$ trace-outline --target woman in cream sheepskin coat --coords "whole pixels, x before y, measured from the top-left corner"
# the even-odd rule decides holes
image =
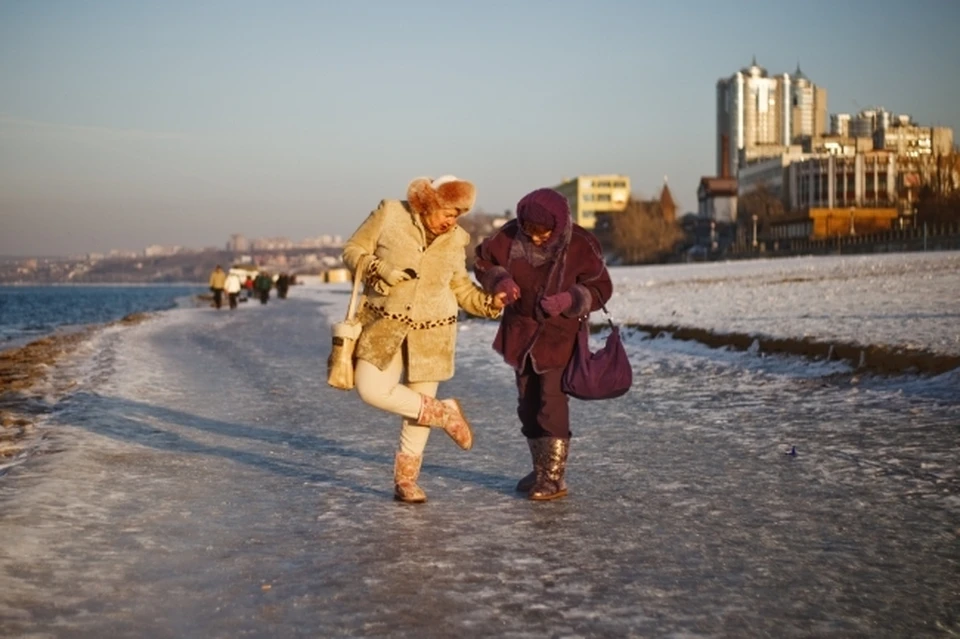
[[[352,271],[361,270],[365,285],[365,300],[357,314],[364,328],[356,346],[356,388],[363,402],[403,417],[399,449],[395,458],[395,498],[407,502],[424,502],[427,497],[416,483],[430,427],[442,428],[463,450],[472,447],[473,432],[456,399],[435,400],[438,384],[453,377],[458,312],[461,308],[476,316],[496,318],[501,314],[503,296],[488,295],[471,280],[465,265],[469,235],[455,221],[473,207],[476,192],[473,184],[450,175],[435,179],[419,178],[409,184],[406,201],[383,200],[348,241],[343,252],[343,261]]]

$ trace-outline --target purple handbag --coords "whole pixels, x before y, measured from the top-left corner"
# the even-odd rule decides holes
[[[619,328],[608,318],[612,330],[603,347],[595,353],[591,353],[589,346],[589,326],[586,318],[581,318],[575,349],[564,370],[561,382],[561,388],[564,393],[581,400],[599,400],[616,398],[626,393],[632,385],[632,368],[621,340]]]

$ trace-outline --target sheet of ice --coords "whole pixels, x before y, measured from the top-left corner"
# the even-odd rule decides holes
[[[569,468],[570,498],[537,505],[511,492],[531,463],[516,422],[513,374],[489,349],[497,324],[472,320],[461,324],[456,377],[440,390],[460,397],[478,433],[473,451],[459,451],[442,432],[431,435],[421,481],[430,501],[419,508],[393,503],[391,477],[398,423],[324,383],[330,326],[345,312],[346,286],[292,289],[288,301],[243,305],[235,312],[185,308],[132,328],[101,332],[51,386],[51,397],[61,397],[47,427],[46,453],[0,480],[0,620],[10,636],[107,637],[367,636],[372,637],[519,637],[932,636],[959,632],[955,573],[960,557],[960,408],[957,373],[936,378],[858,378],[838,364],[751,355],[630,333],[625,341],[637,374],[632,391],[616,401],[571,404],[574,437]]]

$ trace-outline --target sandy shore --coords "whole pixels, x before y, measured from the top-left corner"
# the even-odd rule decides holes
[[[75,351],[78,345],[88,338],[92,332],[107,326],[138,324],[152,315],[145,313],[134,313],[114,322],[86,327],[77,331],[46,336],[23,346],[0,352],[0,465],[23,451],[24,443],[34,428],[37,414],[35,389],[49,378],[50,373],[59,361]]]

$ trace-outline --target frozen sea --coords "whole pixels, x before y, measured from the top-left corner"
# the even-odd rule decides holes
[[[536,504],[513,493],[513,485],[530,467],[515,415],[512,374],[489,349],[497,324],[473,319],[461,324],[456,378],[441,385],[441,395],[458,395],[476,427],[476,446],[463,453],[442,432],[431,437],[421,480],[430,500],[419,507],[392,502],[392,464],[398,421],[324,385],[330,323],[342,317],[348,292],[344,285],[292,289],[290,299],[226,310],[181,307],[140,325],[104,328],[54,374],[42,398],[50,406],[35,453],[0,478],[0,637],[950,637],[960,634],[960,370],[935,377],[861,375],[842,364],[735,352],[631,332],[625,340],[636,373],[632,391],[616,401],[574,403],[568,499]],[[672,306],[688,325],[755,333],[816,334],[818,330],[848,332],[864,342],[904,339],[898,325],[912,326],[910,340],[940,352],[953,352],[960,321],[957,254],[898,256],[613,269],[618,292],[610,307],[617,319],[664,324]],[[871,270],[887,273],[874,287],[860,285]],[[838,312],[837,291],[844,291],[846,316],[827,320]],[[739,316],[732,309],[746,297],[754,300]],[[852,329],[850,316],[871,318]]]
[[[92,324],[114,321],[133,313],[162,311],[179,306],[195,305],[191,298],[208,289],[197,285],[173,285],[0,285],[0,349],[13,348],[53,333]]]

